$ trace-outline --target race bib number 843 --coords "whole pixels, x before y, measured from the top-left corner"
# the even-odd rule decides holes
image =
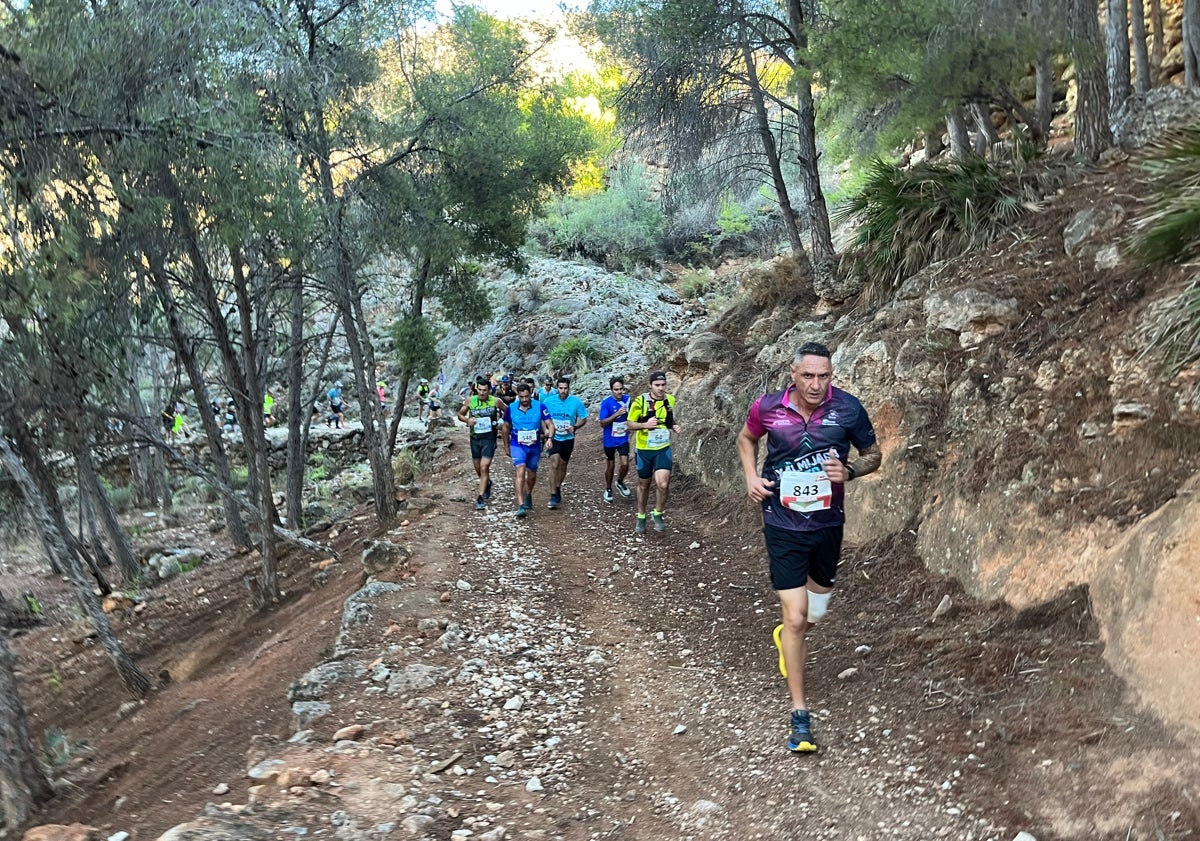
[[[792,470],[784,470],[779,472],[779,485],[781,501],[786,508],[799,512],[810,513],[830,509],[832,501],[832,490],[830,481],[824,472],[807,472]]]

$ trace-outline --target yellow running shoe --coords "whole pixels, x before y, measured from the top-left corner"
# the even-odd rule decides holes
[[[785,626],[781,624],[776,626],[773,632],[773,636],[774,644],[779,653],[778,668],[781,675],[786,679],[787,673],[781,641],[781,635]]]

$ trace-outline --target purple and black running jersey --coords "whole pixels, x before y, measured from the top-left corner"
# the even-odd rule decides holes
[[[846,392],[831,386],[824,402],[815,410],[807,423],[788,398],[795,386],[790,384],[785,390],[762,395],[752,406],[746,422],[746,429],[756,437],[766,436],[767,450],[762,477],[776,483],[776,494],[762,503],[764,524],[797,531],[808,531],[844,524],[844,484],[830,483],[828,489],[828,505],[814,510],[797,510],[781,503],[780,475],[782,471],[818,474],[832,447],[841,462],[848,463],[851,445],[860,452],[876,443],[876,434],[866,411],[858,399]]]

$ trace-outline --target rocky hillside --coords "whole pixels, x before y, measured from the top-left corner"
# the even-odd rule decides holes
[[[666,354],[668,346],[687,333],[699,319],[695,304],[687,305],[674,289],[649,272],[616,275],[594,265],[533,257],[525,274],[498,270],[485,283],[493,300],[503,302],[491,324],[472,331],[451,330],[439,345],[449,394],[456,394],[459,387],[478,374],[505,370],[541,379],[546,374],[568,374],[575,378],[574,388],[591,406],[608,393],[608,378],[615,374],[643,378],[653,363]],[[565,365],[552,368],[548,360],[557,346],[572,341],[591,350],[587,359],[577,355]]]
[[[835,347],[835,380],[860,397],[872,413],[885,453],[883,469],[853,486],[851,538],[864,542],[909,529],[928,568],[956,578],[975,594],[1029,607],[1078,584],[1088,587],[1111,664],[1162,716],[1190,727],[1200,720],[1200,678],[1189,653],[1200,649],[1195,582],[1200,551],[1200,505],[1194,494],[1200,469],[1200,365],[1170,380],[1161,376],[1161,358],[1147,351],[1147,334],[1184,281],[1184,272],[1142,268],[1121,254],[1138,201],[1139,171],[1127,155],[1117,152],[1102,169],[1056,196],[1019,231],[983,250],[930,267],[905,281],[893,297],[876,306],[782,301],[764,311],[734,306],[681,346],[672,363],[684,412],[705,420],[701,432],[685,437],[683,464],[709,484],[736,495],[742,485],[733,442],[756,390],[782,384],[795,346],[812,337]],[[742,284],[748,292],[773,283],[779,267],[748,273]]]

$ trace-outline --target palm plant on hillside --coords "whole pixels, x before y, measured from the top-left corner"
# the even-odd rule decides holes
[[[846,257],[848,270],[864,274],[867,285],[884,294],[932,262],[960,255],[992,240],[1026,214],[1040,209],[1040,199],[1066,179],[1069,169],[1046,158],[1033,165],[1027,163],[1013,164],[974,157],[942,163],[921,163],[906,169],[877,158],[871,162],[863,188],[840,206],[833,216],[837,224],[856,222],[858,226]]]
[[[1151,180],[1151,191],[1144,210],[1134,222],[1133,253],[1148,263],[1181,263],[1193,260],[1200,254],[1200,127],[1193,127],[1168,134],[1152,145],[1151,155],[1141,165]],[[1200,358],[1200,275],[1195,275],[1183,290],[1162,306],[1161,314],[1151,332],[1148,348],[1163,350],[1168,370],[1172,375]]]

